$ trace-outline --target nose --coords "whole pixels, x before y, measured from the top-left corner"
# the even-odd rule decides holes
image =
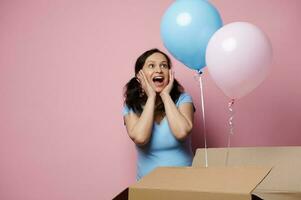
[[[155,70],[155,72],[162,72],[162,70],[160,66],[161,65],[156,65]]]

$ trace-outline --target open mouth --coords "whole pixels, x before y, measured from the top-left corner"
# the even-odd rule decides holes
[[[156,77],[154,77],[153,80],[154,83],[162,83],[164,81],[164,77],[158,76]]]

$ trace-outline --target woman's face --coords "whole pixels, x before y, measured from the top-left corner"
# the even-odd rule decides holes
[[[168,63],[166,58],[163,54],[159,53],[153,53],[153,54],[149,56],[146,60],[144,65],[142,69],[147,79],[151,86],[155,91],[155,92],[159,93],[168,85],[169,81],[169,68]]]

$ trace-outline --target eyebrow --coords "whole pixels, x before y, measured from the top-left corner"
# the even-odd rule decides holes
[[[152,62],[156,62],[152,60],[148,60],[150,61],[147,61],[147,63]],[[163,61],[160,63],[166,62],[167,64],[167,61]]]

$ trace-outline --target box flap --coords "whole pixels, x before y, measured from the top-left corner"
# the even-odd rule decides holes
[[[207,199],[216,199],[221,198],[226,199],[227,195],[232,198],[238,197],[234,199],[251,199],[251,193],[256,186],[262,181],[269,172],[271,168],[263,167],[217,167],[203,168],[181,167],[183,168],[175,167],[162,167],[158,168],[135,184],[129,188],[130,198],[128,199],[135,199],[130,197],[135,195],[133,193],[141,191],[150,195],[150,191],[154,193],[165,191],[173,191],[168,193],[171,195],[181,195],[180,192],[190,192],[190,196],[193,193],[204,199],[203,197],[211,197]],[[167,198],[173,198],[175,197],[169,196]]]
[[[301,158],[301,147],[245,147],[241,148],[230,148],[228,162],[228,166],[239,166],[246,165],[261,166],[265,165],[269,166],[273,166],[273,169],[267,178],[256,188],[256,192],[285,193],[301,193]],[[218,166],[225,166],[225,160],[226,156],[227,148],[208,148],[208,163],[209,167]],[[204,149],[198,149],[194,158],[192,166],[195,167],[200,166],[204,166]]]

